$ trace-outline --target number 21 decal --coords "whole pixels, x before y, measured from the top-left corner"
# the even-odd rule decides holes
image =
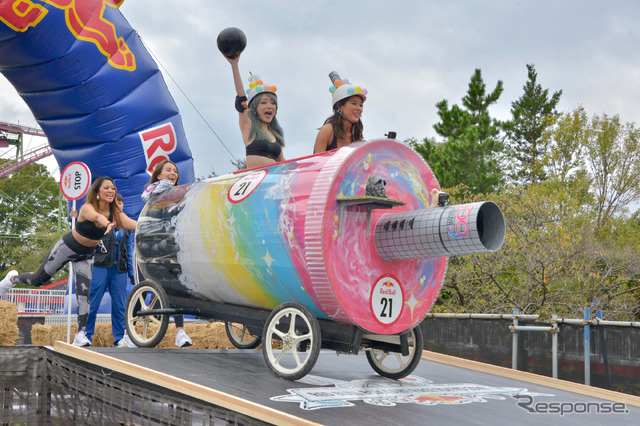
[[[390,275],[386,275],[379,278],[373,287],[370,299],[370,305],[376,320],[383,324],[390,324],[396,321],[400,315],[404,300],[403,291],[402,287],[395,277]]]
[[[227,195],[228,199],[231,203],[237,203],[242,201],[248,197],[259,185],[266,176],[268,171],[264,170],[260,170],[242,177],[238,180],[230,187]]]

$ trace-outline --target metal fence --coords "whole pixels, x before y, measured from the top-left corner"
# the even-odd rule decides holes
[[[49,315],[45,316],[44,320],[44,325],[54,325],[67,324],[68,321],[73,324],[77,323],[77,314],[72,314],[71,316],[67,316],[67,313],[62,315]],[[95,324],[103,324],[111,322],[111,314],[97,314]]]
[[[428,314],[422,324],[425,340],[425,349],[477,361],[548,376],[640,396],[640,322],[605,321],[599,310],[594,317],[588,307],[583,319],[554,318],[547,322],[540,322],[537,315],[523,315],[515,311],[511,314]]]
[[[30,289],[14,289],[7,292],[1,299],[16,304],[18,308],[18,314],[64,314],[65,297],[66,290]]]

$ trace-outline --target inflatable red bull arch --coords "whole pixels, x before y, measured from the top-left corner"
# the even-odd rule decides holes
[[[125,199],[125,210],[130,216],[137,217],[144,204],[140,196],[155,164],[168,158],[178,165],[182,183],[194,181],[193,162],[178,109],[155,62],[144,47],[139,37],[120,12],[119,7],[125,0],[0,0],[0,71],[15,88],[30,109],[46,136],[61,170],[73,161],[80,161],[88,165],[94,177],[105,175],[112,178]]]

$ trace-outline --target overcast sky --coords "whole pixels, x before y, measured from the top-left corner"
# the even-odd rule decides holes
[[[279,110],[277,117],[285,132],[287,159],[310,154],[318,128],[331,113],[328,73],[333,70],[369,92],[363,115],[365,140],[380,137],[392,129],[400,140],[436,136],[432,126],[438,121],[435,104],[444,99],[459,105],[475,68],[480,68],[489,91],[502,79],[505,91],[490,111],[497,118],[508,119],[511,103],[522,95],[527,76],[526,64],[535,64],[539,83],[551,93],[562,89],[559,111],[569,111],[583,105],[589,115],[598,114],[619,115],[622,121],[640,123],[640,25],[640,2],[633,0],[611,2],[588,0],[525,1],[507,0],[491,1],[397,0],[393,1],[351,0],[345,2],[277,0],[267,1],[163,0],[126,0],[120,10],[170,76],[164,78],[180,109],[198,177],[207,176],[213,168],[220,175],[234,170],[229,160],[245,156],[234,105],[235,92],[230,67],[215,46],[218,33],[226,27],[239,27],[249,40],[239,64],[245,85],[250,71],[278,87]],[[0,75],[0,120],[35,125],[34,117],[6,79]]]

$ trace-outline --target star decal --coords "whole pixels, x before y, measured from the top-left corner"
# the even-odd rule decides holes
[[[408,305],[411,311],[411,316],[413,317],[414,310],[416,306],[420,303],[414,296],[413,292],[412,290],[410,298],[404,303],[407,305]]]
[[[268,268],[270,268],[272,263],[275,261],[270,255],[268,251],[267,249],[267,252],[265,256],[261,258],[267,263]]]

